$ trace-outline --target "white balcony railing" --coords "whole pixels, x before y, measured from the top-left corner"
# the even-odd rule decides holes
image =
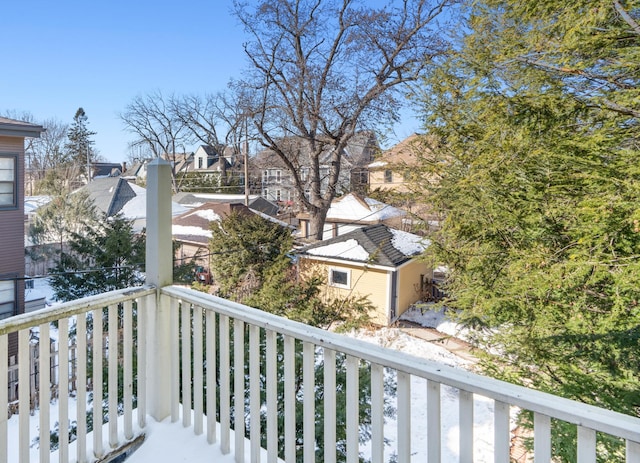
[[[494,401],[494,461],[510,462],[510,411],[514,408],[533,412],[535,461],[551,461],[551,419],[573,423],[577,429],[578,462],[595,462],[599,448],[595,434],[604,433],[625,441],[626,462],[640,462],[640,419],[627,416],[484,377],[283,319],[252,308],[184,288],[172,286],[161,288],[159,305],[168,306],[169,332],[165,342],[169,356],[162,359],[170,373],[164,380],[171,419],[193,429],[194,435],[203,434],[224,453],[233,453],[236,461],[276,461],[334,462],[342,458],[356,463],[363,449],[361,416],[365,416],[371,441],[365,456],[375,463],[389,460],[389,449],[385,447],[385,407],[390,393],[397,396],[395,453],[399,462],[411,462],[412,440],[428,438],[428,461],[442,461],[441,386],[450,386],[459,390],[459,461],[474,462],[474,398],[485,397]],[[6,414],[0,415],[0,461],[7,461],[7,450],[17,445],[20,462],[28,461],[34,437],[39,437],[39,462],[50,462],[49,434],[56,428],[49,423],[58,422],[59,441],[56,458],[60,461],[93,461],[117,450],[145,430],[147,404],[151,359],[156,353],[148,348],[146,331],[157,309],[155,288],[143,287],[97,296],[0,322],[0,355],[6,355],[8,335],[17,332],[21,352],[29,352],[29,329],[38,328],[41,341],[56,331],[57,385],[51,382],[48,343],[41,343],[38,396],[29,395],[29,362],[19,358],[19,439],[8,441]],[[410,410],[411,384],[416,377],[426,380],[428,397],[426,411]],[[69,388],[70,352],[71,345],[77,346],[75,392]],[[40,427],[38,435],[30,435],[28,425],[33,404],[37,403]],[[411,428],[411,414],[418,412],[427,414],[427,430]],[[396,378],[396,393],[385,389],[384,376]],[[50,416],[52,390],[57,392],[57,416]],[[0,392],[0,407],[7,407],[7,389]],[[67,422],[78,423],[70,443]],[[365,401],[360,393],[365,385],[370,394]],[[68,414],[70,400],[75,401],[73,417]],[[0,370],[0,381],[6,381],[5,370]],[[104,420],[104,428],[94,425]]]
[[[358,462],[361,455],[376,463],[390,459],[386,438],[392,430],[397,439],[394,450],[399,463],[412,461],[412,442],[428,440],[428,462],[443,461],[442,386],[452,386],[458,394],[459,462],[473,462],[478,428],[474,424],[474,402],[481,397],[493,400],[494,418],[493,461],[510,462],[511,410],[530,411],[533,417],[534,462],[548,462],[554,460],[551,437],[555,419],[575,426],[577,437],[576,449],[578,462],[595,462],[602,449],[599,438],[605,434],[621,443],[619,455],[607,455],[612,460],[640,463],[640,419],[484,377],[291,321],[203,293],[170,285],[171,239],[162,223],[170,218],[170,213],[153,211],[170,202],[162,191],[152,192],[151,221],[147,220],[147,275],[150,286],[117,291],[0,321],[0,358],[6,358],[10,338],[17,336],[19,344],[18,438],[8,438],[6,413],[0,413],[0,463],[17,453],[19,461],[94,461],[116,451],[145,431],[148,420],[171,420],[206,436],[213,450],[233,455],[237,462],[251,461]],[[57,365],[51,368],[49,342],[40,342],[38,396],[29,394],[29,333],[37,328],[40,340],[55,339]],[[426,383],[427,403],[424,410],[412,410],[411,389],[415,377]],[[427,415],[427,430],[412,428],[412,412]],[[29,432],[30,411],[37,405],[39,425],[37,436]],[[394,430],[386,420],[391,399],[396,398]],[[168,181],[168,174],[158,183],[152,166],[148,183],[151,189]],[[49,436],[56,427],[60,441],[53,457]],[[0,411],[7,409],[8,391],[0,388]],[[30,454],[33,438],[39,437],[37,458]],[[7,384],[7,368],[0,368],[0,384]],[[387,378],[394,378],[395,388],[388,388]],[[52,415],[51,399],[56,398],[56,412]],[[77,422],[70,436],[69,422]],[[369,439],[366,450],[361,441]]]

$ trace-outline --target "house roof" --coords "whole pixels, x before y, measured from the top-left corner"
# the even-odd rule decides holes
[[[118,163],[94,162],[92,165],[93,174],[94,178],[105,177],[116,177],[122,175],[122,165]]]
[[[344,149],[342,157],[342,164],[350,168],[356,166],[365,166],[372,160],[374,152],[378,150],[378,145],[375,136],[372,132],[365,131],[357,133],[351,138]],[[301,167],[307,167],[311,165],[309,149],[307,144],[303,138],[299,137],[288,137],[280,141],[283,151],[290,153],[294,166]],[[268,149],[266,149],[257,153],[252,163],[259,168],[286,168],[285,164],[276,153]],[[321,165],[330,165],[333,148],[331,141],[327,140],[326,148],[321,154],[319,160]],[[322,139],[318,139],[318,143],[322,143]]]
[[[7,136],[24,137],[39,138],[41,133],[47,130],[40,125],[12,119],[4,117],[0,117],[0,136]]]
[[[219,221],[233,212],[248,216],[253,214],[247,207],[242,204],[234,203],[218,203],[208,202],[192,209],[174,218],[172,222],[172,234],[177,240],[198,243],[205,245],[207,244],[212,235],[210,230],[211,222]]]
[[[365,197],[353,192],[338,198],[334,199],[327,213],[326,219],[329,221],[347,221],[351,223],[376,223],[393,218],[406,216],[406,212],[393,206],[383,203],[372,198]]]
[[[415,256],[423,252],[429,244],[427,240],[417,235],[391,228],[383,224],[378,224],[361,228],[331,239],[312,244],[301,249],[297,254],[311,258],[328,259],[390,267],[396,267],[410,260]]]
[[[129,183],[125,180],[119,177],[107,177],[103,178],[97,178],[81,188],[88,193],[90,198],[98,209],[103,212],[109,217],[115,215],[122,210],[126,203],[136,197],[136,194]]]
[[[412,165],[416,163],[418,159],[418,154],[428,149],[422,142],[421,144],[422,136],[421,135],[414,133],[402,141],[380,154],[375,161],[369,164],[368,168],[373,170],[377,169],[386,168],[390,165]]]

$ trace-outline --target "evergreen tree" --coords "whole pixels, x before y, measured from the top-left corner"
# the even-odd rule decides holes
[[[427,198],[445,217],[429,251],[450,269],[447,291],[451,296],[449,303],[460,309],[462,322],[485,330],[479,343],[501,350],[502,356],[485,358],[484,367],[495,376],[636,416],[639,405],[640,292],[636,281],[640,266],[640,151],[638,147],[638,81],[640,66],[634,57],[640,40],[636,2],[524,2],[491,0],[473,3],[458,53],[435,70],[425,86],[424,103],[431,134],[437,135],[439,159],[424,162],[417,178],[440,179],[438,183],[423,182]],[[575,461],[575,428],[554,427],[554,451],[560,460]],[[619,443],[602,441],[606,462],[621,459]]]
[[[113,290],[139,285],[144,281],[143,270],[145,243],[144,237],[134,235],[132,222],[120,216],[103,219],[98,225],[87,228],[80,232],[73,233],[68,243],[69,251],[63,252],[57,266],[53,270],[54,274],[49,278],[57,300],[68,301]]]
[[[87,126],[87,115],[81,106],[76,112],[68,132],[68,141],[65,147],[67,154],[67,159],[83,173],[88,182],[91,180],[91,171],[90,166],[96,157],[96,153],[93,147],[94,141],[90,138],[97,133],[89,130]]]

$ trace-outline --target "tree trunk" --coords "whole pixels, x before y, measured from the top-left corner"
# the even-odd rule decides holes
[[[309,213],[310,220],[309,225],[309,233],[308,238],[314,241],[321,241],[323,238],[324,225],[326,217],[328,210],[328,206],[323,208],[313,208]]]

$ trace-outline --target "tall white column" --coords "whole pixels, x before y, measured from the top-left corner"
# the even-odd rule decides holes
[[[160,296],[160,288],[173,283],[173,258],[171,224],[171,168],[168,162],[159,158],[149,163],[147,170],[146,248],[146,280],[148,284],[156,285],[158,289],[155,306],[148,307],[147,318],[147,367],[146,376],[147,394],[147,412],[158,422],[170,415],[171,382],[170,321],[170,308],[168,299]]]

